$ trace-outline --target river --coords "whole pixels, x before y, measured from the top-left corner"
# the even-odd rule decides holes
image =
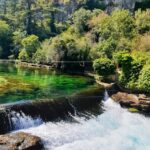
[[[45,149],[50,150],[150,150],[150,128],[149,130],[150,119],[142,115],[138,114],[134,114],[129,112],[125,109],[121,108],[120,105],[115,103],[112,99],[108,97],[106,91],[105,93],[104,101],[99,106],[100,113],[95,114],[87,112],[78,112],[74,106],[70,106],[75,109],[75,113],[69,115],[69,119],[53,121],[44,122],[40,117],[35,119],[27,115],[22,112],[11,112],[11,121],[16,131],[12,132],[18,132],[23,131],[41,137],[45,147]],[[57,96],[70,95],[95,86],[94,82],[89,78],[84,77],[80,76],[72,76],[59,74],[54,71],[46,71],[34,69],[21,68],[12,64],[0,64],[0,103],[3,104],[21,101],[33,100],[33,99],[37,100],[43,98],[48,98]]]
[[[78,115],[72,116],[76,121],[76,122],[61,121],[57,122],[53,122],[43,123],[42,125],[23,130],[22,131],[30,133],[37,136],[41,137],[47,150],[150,150],[150,141],[149,143],[150,136],[150,128],[149,130],[150,119],[143,116],[139,114],[133,114],[122,108],[111,99],[109,98],[103,102],[103,109],[105,110],[103,114],[97,116],[89,115],[91,119],[86,119],[86,117],[79,117]]]
[[[68,75],[57,72],[54,70],[49,70],[42,68],[38,69],[32,68],[22,67],[18,65],[16,65],[12,63],[2,63],[1,61],[0,66],[0,104],[11,103],[21,101],[34,100],[51,98],[63,96],[67,96],[78,93],[85,89],[89,88],[95,84],[93,79],[92,79],[88,77],[73,75]]]

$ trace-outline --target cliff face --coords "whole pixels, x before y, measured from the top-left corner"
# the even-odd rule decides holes
[[[67,2],[65,2],[61,0],[58,0],[54,2],[61,11],[61,12],[56,13],[55,16],[58,21],[62,21],[63,22],[67,20],[75,10],[83,6],[87,7],[91,7],[91,4],[96,3],[94,4],[98,3],[100,5],[104,5],[106,9],[107,12],[110,13],[114,10],[119,9],[127,9],[131,11],[133,11],[135,7],[136,2],[140,2],[143,0],[84,0],[84,2],[80,2],[83,0],[67,0]]]
[[[109,12],[109,13],[116,9],[127,9],[131,11],[133,11],[135,7],[136,2],[140,2],[143,0],[104,0],[104,4],[105,2],[107,12]]]

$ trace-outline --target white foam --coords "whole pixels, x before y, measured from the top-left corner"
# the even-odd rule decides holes
[[[134,114],[130,113],[126,110],[121,108],[118,104],[114,103],[111,99],[104,102],[104,107],[106,111],[101,115],[92,118],[88,120],[75,116],[79,123],[62,122],[54,123],[50,122],[39,126],[24,130],[22,131],[30,133],[34,135],[40,136],[44,142],[45,146],[48,150],[150,150],[150,141],[149,143],[150,135],[150,119],[138,114]]]
[[[34,127],[39,125],[42,124],[43,121],[39,118],[32,119],[34,118],[31,117],[26,115],[22,112],[18,112],[12,111],[11,114],[11,119],[10,117],[11,121],[11,125],[14,130],[23,129],[29,128],[30,127]]]

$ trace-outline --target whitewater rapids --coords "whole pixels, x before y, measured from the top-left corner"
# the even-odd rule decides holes
[[[122,108],[111,99],[109,98],[103,102],[103,106],[105,110],[103,114],[95,117],[93,116],[88,120],[83,117],[74,116],[74,119],[78,121],[76,123],[72,122],[68,122],[62,121],[55,123],[51,122],[39,125],[40,126],[22,130],[24,132],[30,133],[37,136],[41,137],[47,150],[150,150],[150,119],[138,114],[133,114]]]

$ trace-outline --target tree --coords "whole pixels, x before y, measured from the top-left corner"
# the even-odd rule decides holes
[[[27,53],[30,58],[32,58],[33,54],[37,51],[38,48],[40,48],[40,44],[39,39],[38,37],[34,35],[31,35],[27,37],[22,40],[22,44],[23,48]]]
[[[0,48],[1,46],[0,54],[0,58],[8,58],[6,57],[10,54],[10,50],[11,36],[11,30],[9,25],[4,21],[0,21]]]
[[[93,67],[97,74],[101,75],[99,76],[104,76],[104,77],[115,73],[115,65],[114,64],[110,59],[106,58],[98,58],[100,59],[96,59],[93,64]]]
[[[139,51],[141,51],[145,52],[147,52],[145,51],[150,52],[150,41],[149,43],[150,39],[150,33],[145,33],[144,35],[140,35],[136,36],[136,37],[133,41],[132,45],[132,49]]]
[[[141,90],[144,90],[149,92],[150,90],[150,65],[145,65],[143,69],[141,70],[138,82],[138,85]]]
[[[138,28],[139,33],[143,33],[142,34],[150,30],[150,10],[148,9],[144,11],[142,11],[139,9],[140,10],[136,11],[135,15],[135,19],[137,30]]]
[[[80,34],[80,33],[84,33],[83,32],[88,30],[88,21],[91,17],[91,12],[92,11],[88,10],[82,8],[80,9],[73,14],[73,19],[72,17],[74,25],[76,30],[76,32]]]
[[[130,39],[134,37],[136,32],[135,29],[135,23],[133,17],[131,16],[129,11],[127,10],[117,10],[113,12],[111,16],[113,29],[114,29],[115,34],[118,38],[123,37],[128,38]]]
[[[25,49],[22,49],[19,54],[18,58],[20,59],[18,60],[24,61],[28,61],[26,62],[30,61],[30,59]]]

